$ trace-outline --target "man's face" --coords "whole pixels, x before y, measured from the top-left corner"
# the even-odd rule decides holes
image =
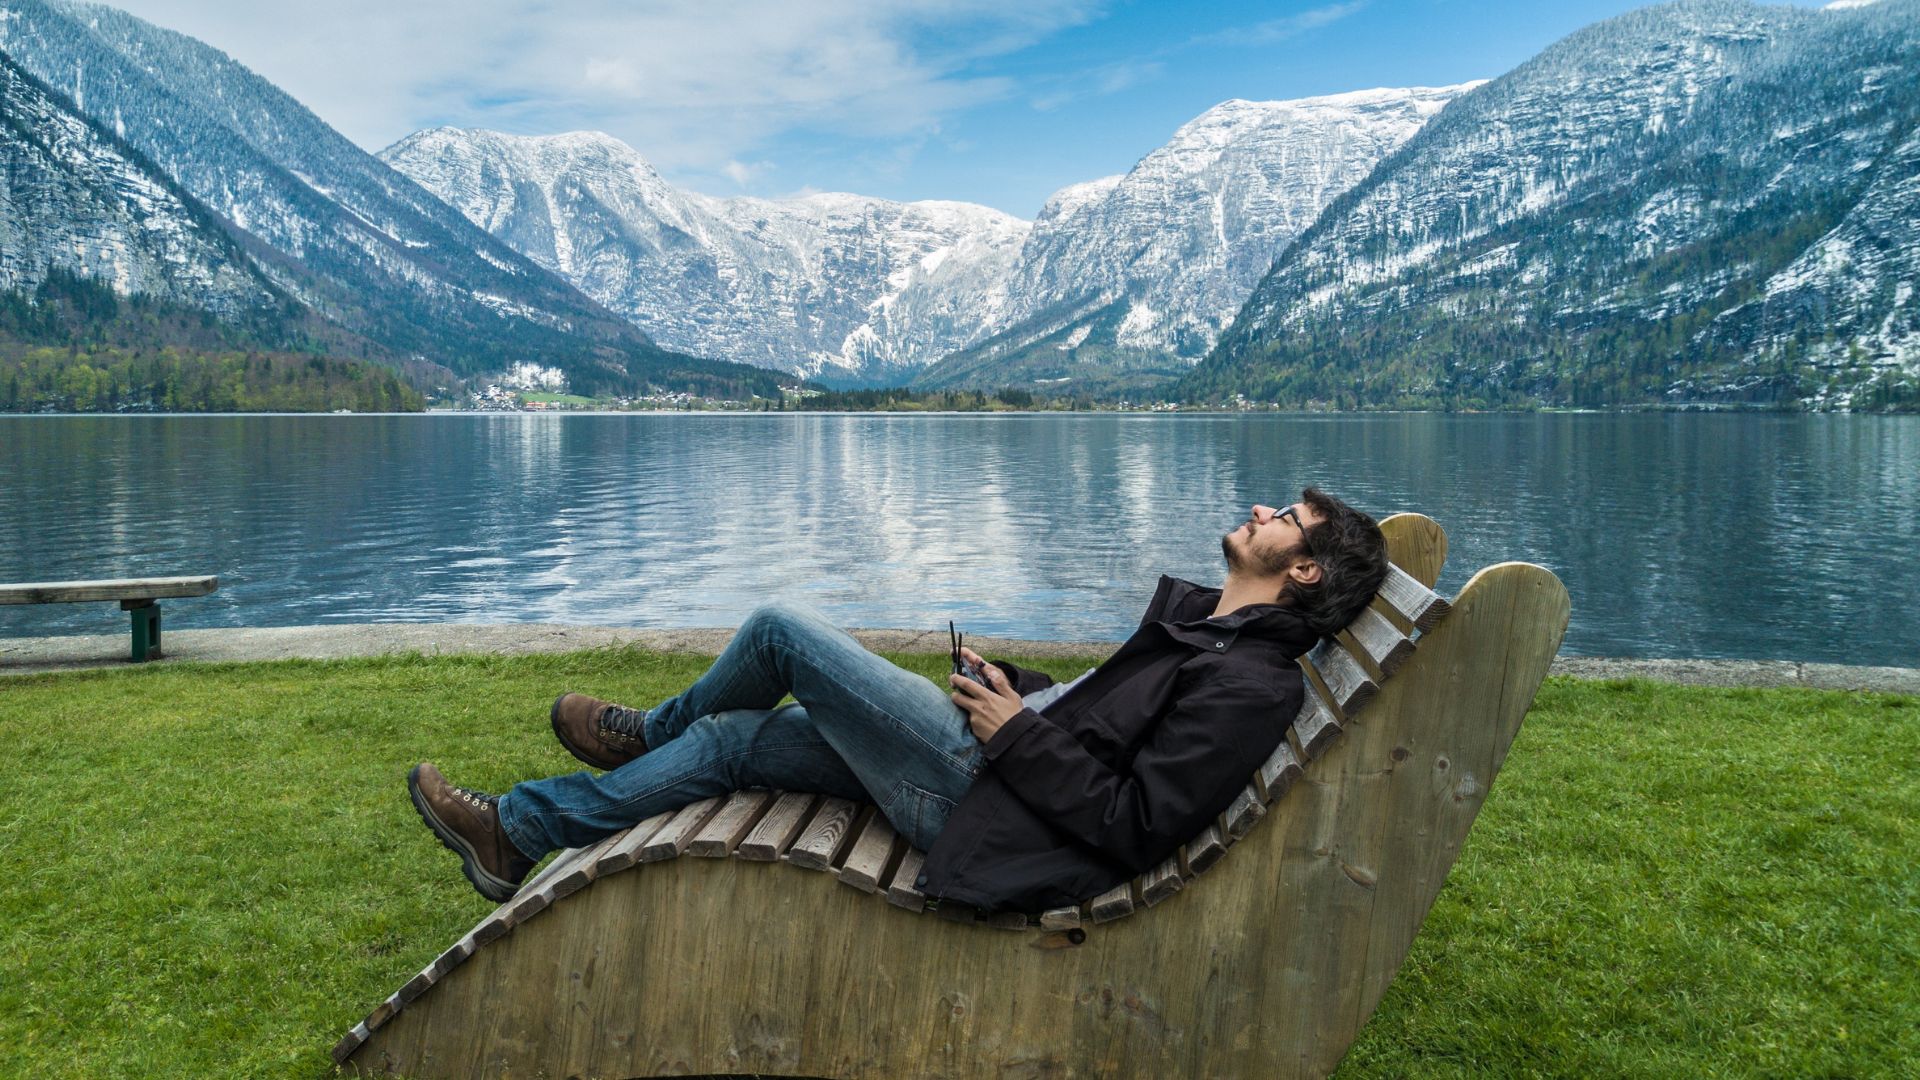
[[[1306,503],[1296,503],[1280,509],[1260,504],[1253,505],[1248,521],[1222,537],[1222,551],[1231,572],[1244,572],[1262,576],[1277,576],[1285,573],[1297,560],[1307,558],[1303,527],[1310,528],[1321,520]]]

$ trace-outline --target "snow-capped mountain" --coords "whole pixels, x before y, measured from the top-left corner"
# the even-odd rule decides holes
[[[1092,360],[1101,347],[1121,346],[1170,363],[1174,373],[1205,353],[1274,257],[1320,211],[1464,88],[1365,91],[1297,101],[1224,103],[1188,124],[1127,174],[1062,189],[1031,224],[985,207],[949,202],[898,203],[842,193],[783,200],[709,197],[675,189],[627,145],[597,132],[530,138],[444,128],[415,133],[380,156],[461,211],[467,218],[675,348],[846,381],[1009,381],[1004,354],[1040,344],[1045,364]],[[984,363],[929,365],[995,334],[1017,343]],[[1099,313],[1109,314],[1107,333],[1096,334]]]
[[[212,215],[129,146],[76,112],[68,101],[0,54],[0,292],[30,292],[53,270],[104,281],[122,294],[139,293],[232,316],[271,305],[282,299],[222,229]]]
[[[1462,97],[1327,212],[1283,255],[1209,359],[1185,381],[1185,394],[1378,405],[1731,401],[1871,405],[1920,375],[1920,249],[1914,223],[1919,213],[1920,2],[1899,0],[1819,11],[1714,0],[1692,0],[1633,12],[1579,31],[1503,77]]]
[[[1126,173],[1061,189],[1030,223],[982,206],[823,194],[791,199],[714,198],[673,188],[630,147],[597,133],[529,138],[443,128],[417,133],[374,158],[223,53],[110,8],[64,0],[0,0],[1,122],[7,172],[0,218],[0,292],[28,289],[51,268],[249,321],[251,340],[482,371],[530,360],[567,369],[580,390],[722,382],[772,393],[772,368],[847,384],[1022,386],[1097,393],[1150,387],[1204,400],[1239,394],[1296,404],[1445,406],[1720,402],[1904,408],[1920,394],[1920,0],[1833,3],[1823,10],[1692,0],[1640,10],[1579,31],[1493,83],[1359,92],[1287,102],[1228,101],[1195,119]]]
[[[1039,214],[1010,284],[1010,313],[991,346],[926,373],[922,381],[940,382],[966,371],[959,381],[995,383],[1018,356],[1052,369],[1066,375],[1102,347],[1193,362],[1205,354],[1282,250],[1337,196],[1356,183],[1454,98],[1477,83],[1441,88],[1378,89],[1288,101],[1228,101],[1195,118],[1126,174],[1065,188]]]
[[[463,374],[504,368],[529,356],[569,369],[581,386],[633,386],[663,372],[707,369],[721,378],[764,376],[663,354],[638,329],[474,226],[437,199],[356,147],[283,92],[217,49],[108,7],[62,0],[0,0],[0,50],[73,102],[76,108],[131,144],[168,176],[214,211],[286,294],[393,357],[422,356]]]
[[[486,131],[440,128],[418,132],[380,153],[383,160],[447,201],[473,222],[625,316],[668,347],[806,374],[885,380],[890,372],[969,343],[1003,306],[1006,273],[1028,228],[1025,222],[986,207],[956,202],[900,203],[848,194],[820,194],[788,200],[717,199],[671,187],[632,147],[599,132],[525,138]]]

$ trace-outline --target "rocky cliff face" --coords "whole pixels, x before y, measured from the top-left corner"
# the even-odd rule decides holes
[[[1464,96],[1328,210],[1282,257],[1208,360],[1184,382],[1183,393],[1214,398],[1236,393],[1291,403],[1453,405],[1738,402],[1769,404],[1883,405],[1920,363],[1912,282],[1920,267],[1914,236],[1914,129],[1920,109],[1920,5],[1908,0],[1822,11],[1698,0],[1637,11],[1576,33],[1509,74]]]
[[[460,210],[468,219],[568,280],[671,347],[801,373],[855,381],[878,379],[968,342],[1004,303],[1005,273],[1027,224],[990,208],[954,202],[899,203],[853,195],[825,194],[790,200],[716,199],[672,188],[633,148],[598,132],[529,138],[444,128],[418,132],[381,153],[383,159]]]
[[[1363,177],[1468,86],[1372,90],[1292,101],[1228,101],[1192,120],[1123,176],[1065,190],[1042,211],[1021,256],[1012,290],[1016,319],[1086,298],[1127,299],[1128,311],[1115,339],[1122,346],[1157,348],[1194,360],[1206,352],[1289,241],[1310,225],[1324,207]]]
[[[212,215],[129,146],[76,112],[70,102],[0,54],[0,292],[32,292],[51,270],[105,281],[121,294],[139,293],[232,316],[273,304],[279,297],[269,282],[239,250]]]

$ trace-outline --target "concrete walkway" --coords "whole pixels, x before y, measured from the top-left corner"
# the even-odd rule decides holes
[[[328,659],[412,652],[425,654],[472,653],[525,654],[635,645],[655,650],[716,654],[732,636],[731,628],[657,630],[541,624],[470,625],[441,623],[402,623],[165,631],[166,659],[152,663],[248,661],[296,658]],[[1580,678],[1641,678],[1687,685],[1808,688],[1920,693],[1920,669],[1767,661],[1691,660],[1642,660],[1560,657],[1552,672]],[[0,639],[0,676],[101,668],[129,668],[127,634]],[[1118,646],[1113,642],[1063,642],[969,637],[969,644],[986,654],[1076,658],[1097,664]],[[948,645],[946,630],[854,630],[855,637],[875,651],[946,652]]]

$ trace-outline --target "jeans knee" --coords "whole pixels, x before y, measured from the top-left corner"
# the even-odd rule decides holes
[[[764,635],[769,631],[791,632],[800,627],[825,622],[824,616],[816,609],[803,602],[781,598],[777,598],[761,604],[752,611],[742,626],[742,632],[750,632],[756,635]]]

